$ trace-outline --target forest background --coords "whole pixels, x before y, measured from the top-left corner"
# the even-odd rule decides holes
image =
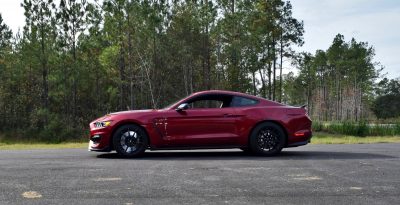
[[[27,139],[50,142],[59,142],[82,138],[87,135],[89,121],[110,112],[136,109],[161,108],[196,91],[215,89],[231,90],[255,95],[290,105],[307,105],[309,114],[314,121],[314,130],[357,135],[400,135],[400,80],[384,78],[384,66],[374,60],[375,48],[367,42],[360,42],[353,38],[347,39],[341,34],[336,35],[329,48],[318,50],[313,53],[297,52],[295,48],[304,45],[304,21],[294,18],[290,1],[278,0],[170,0],[106,0],[102,1],[70,0],[24,0],[21,4],[25,12],[26,23],[22,31],[15,33],[4,23],[0,13],[0,133],[4,138]],[[296,72],[282,72],[289,67]]]

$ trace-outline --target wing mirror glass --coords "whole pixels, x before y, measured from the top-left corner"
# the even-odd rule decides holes
[[[186,110],[190,107],[189,106],[187,103],[183,103],[179,105],[176,109],[176,111],[181,111]]]

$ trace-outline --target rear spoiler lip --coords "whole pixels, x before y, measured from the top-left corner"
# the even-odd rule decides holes
[[[300,108],[306,109],[307,105],[308,104],[303,104],[305,105],[300,106]]]

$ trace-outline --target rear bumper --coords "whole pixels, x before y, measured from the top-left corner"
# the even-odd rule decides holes
[[[312,135],[312,131],[308,131],[304,132],[304,135],[300,136],[292,136],[288,141],[288,143],[286,147],[296,147],[306,145],[311,142]]]
[[[305,141],[293,143],[287,146],[288,147],[296,147],[306,145],[311,142],[310,141],[310,140],[306,141]]]

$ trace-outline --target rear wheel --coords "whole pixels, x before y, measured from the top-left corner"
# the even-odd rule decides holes
[[[128,125],[125,125],[117,129],[113,136],[113,143],[114,147],[118,154],[128,157],[133,157],[141,155],[146,149],[148,145],[148,137],[145,131],[140,127],[136,125],[132,124]]]
[[[275,155],[279,153],[283,148],[286,142],[285,134],[281,127],[273,123],[269,122],[264,122],[255,127],[250,136],[250,147],[253,152],[260,155],[269,156]]]

